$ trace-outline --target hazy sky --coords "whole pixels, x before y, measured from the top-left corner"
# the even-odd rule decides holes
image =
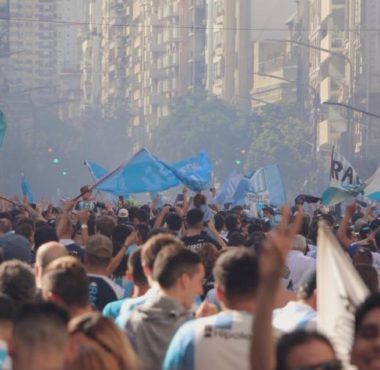
[[[295,0],[252,0],[253,7],[254,27],[252,28],[286,28],[285,23],[296,10],[296,4]],[[259,30],[253,33],[255,39],[272,38],[285,38],[286,32],[279,30],[275,31],[267,30],[263,31]]]

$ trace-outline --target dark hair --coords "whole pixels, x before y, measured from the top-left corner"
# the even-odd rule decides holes
[[[16,226],[14,232],[15,230],[15,234],[17,234],[21,235],[27,239],[29,241],[30,241],[34,231],[33,225],[32,227],[29,223],[21,223]]]
[[[253,249],[257,256],[258,255],[259,255],[263,247],[266,237],[264,232],[260,231],[261,232],[254,232],[251,234],[249,234],[245,241],[244,246],[248,247]]]
[[[225,220],[223,216],[219,214],[217,214],[214,216],[214,220],[215,228],[218,232],[222,231],[223,228],[225,223]]]
[[[229,232],[233,231],[237,229],[239,217],[235,214],[234,213],[230,213],[226,216],[225,221],[225,225],[227,229]]]
[[[139,223],[145,224],[148,223],[149,219],[149,214],[146,210],[146,209],[141,208],[137,210],[134,215],[134,219],[137,219]]]
[[[0,218],[0,232],[4,234],[12,230],[12,225],[11,221],[7,218]]]
[[[98,218],[97,218],[95,222],[95,224],[96,232],[110,238],[112,237],[112,233],[117,224],[113,217],[107,216],[102,216]]]
[[[380,292],[376,292],[366,298],[366,300],[357,308],[355,316],[355,336],[357,335],[359,331],[363,321],[366,315],[371,311],[375,309],[380,309]]]
[[[198,265],[202,263],[201,257],[198,254],[191,251],[178,244],[173,244],[167,246],[158,253],[154,266],[153,275],[156,281],[158,281],[161,287],[166,288],[170,288],[174,286],[183,273],[191,277],[195,275]]]
[[[373,261],[373,257],[371,252],[368,248],[364,247],[360,247],[354,254],[352,258],[353,262],[354,265],[359,264],[365,264],[372,265]]]
[[[160,228],[154,228],[149,231],[147,236],[147,240],[148,240],[155,236],[163,234],[168,234],[173,236],[177,236],[175,232],[166,228],[162,227],[158,227]]]
[[[171,234],[167,233],[160,233],[148,239],[146,243],[143,245],[141,259],[144,265],[146,265],[149,269],[153,270],[154,263],[159,252],[165,247],[172,244],[179,244],[181,247],[185,245],[176,237]]]
[[[113,230],[112,235],[113,252],[113,256],[114,256],[119,252],[125,241],[127,237],[131,234],[134,229],[132,226],[125,226],[127,225],[119,224],[121,225],[117,225]],[[124,255],[120,263],[114,272],[114,275],[119,277],[124,276],[127,265],[127,257],[125,256]]]
[[[355,264],[354,266],[357,271],[371,293],[374,293],[378,291],[379,287],[378,274],[376,270],[372,265],[366,264]]]
[[[128,270],[131,274],[133,278],[134,283],[137,285],[146,285],[148,282],[143,270],[141,258],[142,248],[140,247],[131,254],[128,260]]]
[[[245,243],[245,239],[244,235],[240,232],[239,231],[235,231],[231,233],[228,238],[228,246],[235,246],[233,247],[243,246]]]
[[[187,212],[186,219],[186,223],[188,228],[193,228],[201,226],[204,215],[203,211],[202,211],[199,209],[192,209]]]
[[[277,343],[277,370],[288,370],[287,363],[287,358],[289,354],[294,348],[298,346],[307,344],[313,341],[318,341],[323,343],[329,347],[331,351],[335,353],[334,349],[331,343],[327,337],[322,334],[317,332],[313,332],[302,330],[297,330],[290,333],[288,333],[282,336]]]
[[[315,270],[313,270],[304,275],[301,281],[301,283],[298,289],[298,298],[303,300],[307,300],[311,298],[314,292],[317,287],[317,275]]]
[[[213,272],[215,281],[223,290],[227,300],[233,300],[242,296],[250,296],[255,295],[258,287],[259,279],[258,261],[253,252],[245,248],[234,248],[222,254],[216,262]]]
[[[204,194],[198,193],[194,196],[193,201],[194,207],[199,208],[203,205],[206,205],[207,203],[207,199]]]
[[[142,241],[142,243],[145,243],[147,239],[148,234],[150,229],[146,224],[137,224],[135,227]]]
[[[24,304],[34,300],[36,291],[35,278],[32,269],[25,263],[18,260],[11,260],[2,263],[0,266],[0,292],[9,296],[14,301],[17,310]]]
[[[88,290],[88,286],[89,284],[85,268],[83,266],[75,257],[68,256],[66,257],[61,257],[51,262],[48,266],[42,278],[42,288],[43,292],[51,292],[57,295],[66,306],[84,307],[89,303]]]
[[[46,225],[36,229],[34,236],[35,250],[35,251],[43,244],[51,241],[55,241],[58,242],[58,237],[55,229],[48,225]]]
[[[248,234],[250,234],[258,232],[263,232],[263,226],[261,221],[257,219],[256,219],[251,222],[250,223],[248,227]]]
[[[0,294],[0,321],[4,320],[11,321],[14,319],[15,313],[15,309],[14,304],[12,300],[8,295],[1,293]]]
[[[182,219],[178,214],[174,212],[171,212],[166,216],[165,221],[168,226],[169,229],[173,231],[177,232],[181,229],[182,225]]]

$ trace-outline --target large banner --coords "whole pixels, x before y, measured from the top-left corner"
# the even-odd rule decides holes
[[[0,0],[0,58],[5,57],[9,55],[9,25],[10,11],[9,0]]]

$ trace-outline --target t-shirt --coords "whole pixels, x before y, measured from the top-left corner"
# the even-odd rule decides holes
[[[163,365],[163,370],[208,370],[212,369],[225,370],[250,370],[250,348],[252,324],[252,313],[231,310],[222,312],[216,315],[191,321],[180,327],[171,342],[167,351]]]
[[[195,252],[203,248],[205,244],[206,244],[210,243],[214,245],[218,248],[220,248],[218,244],[215,241],[215,240],[210,237],[204,232],[200,233],[200,234],[192,236],[186,236],[182,237],[182,240],[186,247],[191,250]]]
[[[123,289],[113,282],[112,280],[105,276],[93,274],[87,274],[89,281],[89,297],[90,303],[94,306],[101,312],[107,303],[121,299],[123,296]]]
[[[292,331],[301,329],[308,330],[317,330],[317,315],[315,310],[311,307],[301,302],[291,301],[283,308],[274,310],[273,315],[273,327],[281,332],[287,333]]]
[[[301,283],[303,278],[308,272],[316,269],[316,260],[313,258],[305,256],[302,252],[295,250],[291,250],[288,255],[286,264],[290,271],[290,278],[293,284],[294,291],[297,291]]]
[[[11,370],[12,366],[11,365],[11,360],[9,356],[8,351],[7,343],[1,340],[0,341],[0,370]]]

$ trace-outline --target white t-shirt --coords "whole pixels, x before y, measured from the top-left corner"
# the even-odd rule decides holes
[[[176,333],[171,342],[167,351],[163,366],[163,370],[208,370],[212,369],[225,370],[250,370],[250,347],[252,324],[252,313],[228,310],[230,311],[224,311],[216,315],[191,321],[183,325]]]
[[[301,302],[295,301],[291,301],[283,308],[274,310],[273,315],[273,327],[279,331],[285,333],[291,332],[295,330],[301,329],[308,330],[317,330],[317,313],[313,308],[306,304]]]
[[[11,364],[11,360],[8,353],[8,348],[7,343],[1,340],[0,341],[0,370],[11,370],[12,368]]]
[[[288,255],[287,260],[287,266],[290,271],[290,278],[293,284],[294,291],[297,291],[302,281],[303,276],[308,272],[316,269],[316,260],[313,258],[305,256],[302,252],[295,250],[291,250]]]

